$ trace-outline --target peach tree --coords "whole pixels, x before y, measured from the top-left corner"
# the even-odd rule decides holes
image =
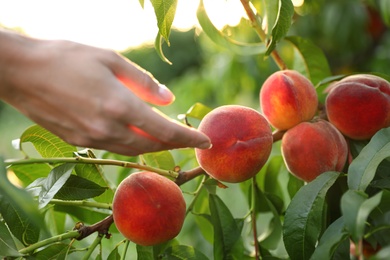
[[[324,51],[309,38],[294,33],[294,23],[311,10],[328,5],[322,1],[305,1],[301,7],[294,6],[292,0],[240,0],[246,15],[239,27],[219,30],[213,25],[202,0],[196,11],[202,33],[218,48],[237,57],[259,57],[257,67],[267,67],[271,75],[260,84],[260,91],[257,95],[258,106],[242,104],[227,104],[240,109],[229,109],[221,104],[206,105],[202,99],[175,113],[179,121],[207,132],[214,145],[210,150],[196,151],[190,148],[144,154],[134,157],[127,157],[113,153],[72,146],[38,125],[33,125],[20,134],[20,139],[11,141],[20,152],[20,158],[0,158],[0,256],[5,259],[314,259],[390,259],[390,253],[390,84],[388,75],[374,71],[350,71],[346,73],[334,72]],[[165,43],[170,43],[171,26],[175,16],[177,0],[151,0],[156,16],[159,30],[155,43],[156,52],[164,62],[170,63],[169,57],[164,54]],[[346,10],[365,4],[376,11],[373,24],[369,28],[374,40],[390,26],[390,2],[385,0],[363,2],[345,1]],[[146,172],[157,179],[132,181],[131,188],[118,188],[131,176],[140,178]],[[254,116],[248,119],[240,108],[250,111]],[[118,190],[127,192],[121,198],[115,194]],[[223,88],[224,82],[219,82],[219,88]],[[215,111],[220,114],[212,119]],[[207,125],[203,120],[208,114]]]

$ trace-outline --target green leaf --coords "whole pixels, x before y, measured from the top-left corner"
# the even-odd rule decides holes
[[[173,157],[170,151],[161,151],[159,152],[147,153],[142,155],[142,157],[146,164],[150,166],[166,170],[173,170],[175,166],[174,158]]]
[[[177,4],[177,0],[150,0],[154,8],[155,14],[156,14],[157,22],[159,30],[159,34],[163,37],[165,41],[169,44],[169,37],[171,29],[172,24],[175,16]]]
[[[315,260],[327,260],[331,258],[339,245],[349,237],[349,235],[345,228],[343,217],[341,217],[335,221],[326,229],[321,238],[313,254],[310,259]]]
[[[75,167],[75,171],[78,176],[93,182],[102,187],[107,187],[106,191],[98,197],[93,198],[99,202],[112,202],[113,196],[114,196],[114,192],[110,187],[109,183],[104,174],[103,168],[97,164],[77,164]],[[91,149],[85,149],[81,151],[78,151],[76,154],[79,156],[90,158],[97,158]]]
[[[56,167],[52,169],[47,178],[39,179],[31,184],[26,189],[40,188],[40,192],[38,198],[39,207],[42,208],[46,206],[54,197],[56,194],[63,186],[69,178],[76,164],[70,164],[66,163]]]
[[[31,142],[42,157],[46,158],[57,157],[72,157],[74,152],[76,152],[76,147],[69,144],[64,141],[50,132],[38,125],[34,125],[25,130],[20,139],[20,150],[22,150],[22,144],[26,142]]]
[[[239,239],[241,234],[241,230],[238,226],[236,221],[227,207],[217,195],[209,194],[209,203],[211,215],[211,219],[214,230],[214,259],[227,259],[231,258],[231,251],[234,245]]]
[[[364,233],[367,219],[370,213],[378,206],[381,201],[382,196],[382,192],[377,193],[377,194],[370,198],[364,193],[360,191],[349,190],[342,196],[341,203],[341,208],[344,219],[345,225],[351,236],[353,241],[356,243],[363,238]]]
[[[137,254],[137,258],[138,260],[149,259],[155,259],[153,247],[151,246],[144,246],[136,245]]]
[[[119,254],[117,246],[116,248],[115,246],[114,250],[111,251],[107,258],[107,260],[120,260],[121,258],[120,254]]]
[[[155,49],[157,53],[161,60],[167,63],[167,64],[172,65],[172,62],[164,55],[162,46],[164,41],[163,42],[163,37],[159,32],[155,40]]]
[[[382,18],[384,22],[387,26],[390,26],[390,1],[388,0],[379,0],[379,7]]]
[[[17,176],[24,186],[26,186],[32,183],[36,179],[45,177],[48,175],[52,168],[47,164],[22,164],[20,165],[12,165],[10,168],[15,174]]]
[[[40,228],[46,231],[43,219],[38,209],[38,205],[27,191],[16,187],[7,179],[6,170],[3,159],[0,156],[0,213],[14,236],[25,244],[35,243],[38,240]]]
[[[109,215],[107,212],[102,212],[93,208],[85,207],[79,207],[64,205],[55,205],[54,209],[57,211],[63,212],[67,214],[71,215],[75,217],[75,221],[80,221],[89,224],[93,224],[105,218]]]
[[[390,245],[389,245],[385,247],[384,247],[380,250],[379,251],[377,254],[369,258],[371,260],[386,260],[390,259]]]
[[[205,115],[211,111],[213,109],[201,103],[198,103],[198,102],[191,106],[185,114],[181,114],[179,115],[179,119],[184,119],[188,117],[194,118],[197,119],[202,120]]]
[[[34,259],[56,260],[67,259],[66,257],[69,255],[70,250],[69,249],[70,245],[65,243],[54,243],[34,254],[33,255]]]
[[[21,255],[18,251],[10,232],[7,227],[3,221],[0,221],[0,257],[2,258],[7,256],[11,256],[16,257],[21,256]]]
[[[191,246],[181,245],[173,245],[175,246],[168,247],[161,256],[161,260],[208,260],[208,258],[201,252],[195,248]]]
[[[325,78],[331,76],[331,71],[326,57],[321,49],[308,39],[302,38],[298,36],[290,36],[285,38],[285,40],[291,43],[294,47],[297,54],[295,59],[295,63],[291,69],[297,70],[298,71],[309,78],[311,82],[315,85]],[[320,100],[322,99],[320,95],[324,93],[318,93]]]
[[[348,169],[348,185],[350,189],[354,190],[365,191],[368,186],[373,179],[375,175],[377,169],[379,165],[385,158],[390,157],[390,128],[384,128],[376,133],[372,138],[369,143],[365,146],[357,157],[353,160]]]
[[[212,23],[207,14],[202,0],[201,0],[199,6],[197,10],[197,18],[201,27],[203,31],[212,41],[218,45],[223,47],[237,54],[242,55],[247,55],[264,54],[266,50],[265,44],[261,43],[254,43],[252,44],[239,42],[230,38],[226,35],[219,31]]]
[[[142,8],[144,8],[144,0],[139,0],[139,2]]]
[[[267,20],[268,26],[273,25],[272,27],[271,40],[268,46],[266,51],[266,55],[268,55],[275,49],[277,42],[281,40],[285,36],[289,30],[292,22],[292,18],[294,14],[294,7],[291,0],[279,0],[275,1],[271,1],[267,5]],[[264,1],[267,2],[269,1]]]
[[[323,217],[323,211],[325,204],[325,198],[328,190],[335,182],[339,176],[339,172],[325,172],[320,175],[314,180],[301,188],[293,198],[286,211],[283,229],[284,229],[284,242],[287,251],[292,259],[298,259],[302,260],[309,259],[315,248],[318,239],[322,229]]]
[[[100,195],[105,192],[106,188],[100,186],[93,182],[78,176],[74,175],[70,175],[68,179],[58,192],[54,196],[55,199],[68,200],[81,200],[95,197]]]

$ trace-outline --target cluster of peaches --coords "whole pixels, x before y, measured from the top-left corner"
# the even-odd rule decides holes
[[[297,71],[289,70],[284,70],[273,73],[264,83],[259,96],[262,113],[250,108],[236,105],[222,106],[207,114],[200,124],[199,129],[210,137],[213,147],[208,150],[196,150],[197,159],[202,168],[210,175],[218,180],[232,183],[244,181],[254,176],[264,166],[271,152],[273,143],[272,128],[283,133],[281,148],[283,158],[288,170],[299,179],[310,182],[323,172],[330,171],[342,171],[349,156],[349,152],[347,140],[369,140],[378,130],[390,126],[390,83],[381,77],[367,74],[359,74],[346,77],[330,85],[327,90],[327,95],[325,103],[325,117],[318,114],[319,103],[316,89],[308,79]]]
[[[195,149],[197,161],[206,173],[218,181],[233,183],[241,182],[250,179],[258,173],[268,160],[274,143],[273,129],[283,134],[281,145],[283,159],[289,171],[298,178],[308,182],[313,180],[320,174],[327,171],[342,171],[347,161],[349,152],[347,139],[369,140],[379,129],[390,126],[390,83],[380,77],[363,74],[346,77],[330,86],[325,105],[326,118],[319,116],[317,92],[312,83],[300,73],[290,70],[283,70],[272,74],[264,83],[260,92],[260,102],[262,113],[248,107],[236,105],[221,106],[213,110],[204,117],[199,126],[199,130],[209,136],[213,147],[205,150]],[[144,246],[156,245],[174,238],[181,230],[186,214],[186,204],[180,188],[172,180],[152,172],[138,172],[130,175],[118,186],[113,202],[113,216],[116,227],[129,240]]]

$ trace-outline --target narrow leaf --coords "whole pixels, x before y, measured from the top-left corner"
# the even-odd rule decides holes
[[[211,220],[213,225],[214,231],[214,259],[226,259],[231,257],[231,250],[240,237],[241,233],[241,230],[238,226],[236,221],[227,207],[217,195],[209,194],[209,201],[211,216]]]
[[[284,225],[284,241],[287,251],[292,259],[298,259],[302,260],[309,259],[314,250],[322,228],[323,218],[323,211],[325,203],[325,198],[328,190],[335,182],[339,176],[339,172],[325,172],[317,177],[317,178],[300,189],[293,198],[286,211]]]
[[[365,191],[368,186],[373,179],[375,175],[377,169],[379,165],[385,158],[390,157],[390,128],[384,128],[376,133],[372,138],[369,143],[365,146],[357,157],[353,160],[348,169],[348,184],[349,188],[354,190]]]
[[[69,253],[70,245],[65,243],[54,243],[43,249],[34,254],[33,255],[34,259],[57,260],[64,259],[69,255]]]
[[[55,195],[53,198],[63,200],[81,200],[95,197],[100,195],[105,192],[107,188],[100,186],[93,182],[78,176],[74,175],[70,175],[67,181]]]
[[[203,32],[216,44],[225,48],[237,54],[242,55],[247,55],[264,54],[266,50],[265,44],[261,43],[254,43],[252,44],[239,42],[230,38],[226,35],[219,31],[212,23],[207,14],[202,0],[201,0],[199,6],[197,10],[197,16],[199,23],[202,28]]]
[[[26,142],[31,142],[42,157],[46,158],[55,157],[72,157],[74,151],[76,151],[76,147],[72,146],[50,132],[38,125],[34,125],[25,130],[20,139],[20,150],[22,150],[22,144]]]
[[[159,34],[163,37],[165,41],[169,44],[169,37],[171,29],[172,24],[175,16],[177,4],[177,0],[151,0],[152,5],[153,5],[157,20],[157,22],[159,30]]]
[[[117,246],[116,248],[115,246],[114,250],[111,251],[107,258],[107,260],[120,260],[121,258],[120,254],[119,254]]]
[[[165,62],[170,65],[172,65],[172,63],[164,54],[162,46],[163,44],[163,37],[159,32],[155,40],[155,49],[161,60]]]
[[[204,116],[212,110],[213,109],[201,103],[196,103],[190,107],[185,114],[181,114],[179,115],[179,119],[184,119],[188,117],[189,117],[201,120]]]
[[[383,20],[386,25],[390,27],[390,1],[388,0],[379,0],[379,9]]]
[[[12,256],[15,257],[21,256],[17,249],[14,241],[7,227],[3,221],[0,221],[0,257]]]
[[[208,258],[201,252],[195,248],[191,246],[181,245],[173,245],[175,246],[168,247],[161,256],[161,260],[208,260]]]
[[[294,13],[294,7],[291,0],[277,0],[278,4],[276,7],[275,4],[273,9],[269,8],[268,11],[273,11],[272,15],[270,15],[271,19],[276,18],[275,22],[267,20],[269,23],[273,24],[271,40],[267,48],[266,55],[268,55],[275,49],[277,42],[281,40],[285,36],[289,30],[292,22],[292,18]]]
[[[89,224],[93,224],[99,221],[100,221],[108,216],[108,213],[104,213],[98,210],[92,208],[86,207],[64,206],[66,205],[55,205],[54,209],[57,211],[65,213],[74,216],[74,217],[76,221],[80,221]]]
[[[349,190],[342,196],[341,203],[341,208],[344,219],[345,224],[354,242],[356,243],[363,238],[364,233],[367,219],[370,213],[378,206],[381,201],[382,196],[382,192],[378,193],[369,199],[366,194],[360,191]]]
[[[348,233],[345,229],[344,219],[341,217],[335,221],[326,229],[319,242],[313,254],[310,259],[313,260],[327,260],[331,258],[339,245],[349,237]]]

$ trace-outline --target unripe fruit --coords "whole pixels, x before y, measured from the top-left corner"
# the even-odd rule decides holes
[[[319,120],[315,122],[303,122],[288,130],[284,135],[282,139],[281,149],[283,158],[289,171],[298,178],[307,182],[314,180],[320,174],[327,171],[341,171],[345,165],[348,154],[348,146],[342,134],[331,124],[324,120]]]
[[[329,121],[334,125],[346,136],[352,139],[361,140],[369,139],[380,129],[390,126],[390,83],[380,77],[372,75],[360,74],[347,77],[337,82],[333,85],[326,99],[326,110]]]
[[[144,171],[131,174],[121,182],[116,191],[113,201],[113,214],[114,222],[117,228],[125,238],[137,244],[144,246],[156,245],[170,240],[178,235],[184,222],[186,209],[185,201],[180,188],[171,180],[156,173]]]
[[[316,113],[318,105],[318,97],[315,89],[312,83],[304,76],[297,71],[289,70],[282,70],[274,73],[264,82],[260,92],[260,103],[262,112],[271,125],[275,128],[281,130],[285,130],[289,129],[303,121],[308,121],[312,119]]]
[[[207,135],[210,139],[212,144],[212,148],[204,150],[200,149],[195,149],[196,153],[196,157],[200,165],[209,175],[218,180],[233,183],[241,182],[247,180],[256,175],[266,162],[271,152],[273,140],[271,129],[266,119],[257,111],[251,108],[237,105],[229,105],[216,108],[204,117],[199,126],[199,130]]]

